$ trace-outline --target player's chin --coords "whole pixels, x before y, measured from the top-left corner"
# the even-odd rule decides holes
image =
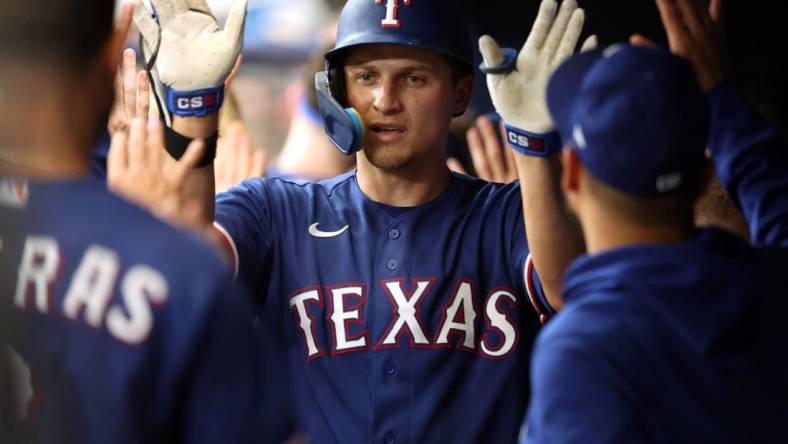
[[[408,152],[408,148],[399,144],[370,144],[364,148],[364,153],[369,162],[374,166],[381,169],[396,169],[409,165],[412,161],[413,156]]]

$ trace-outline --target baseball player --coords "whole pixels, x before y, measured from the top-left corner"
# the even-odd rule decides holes
[[[575,443],[661,442],[786,442],[788,431],[784,420],[788,411],[786,308],[781,276],[788,259],[788,170],[784,147],[775,131],[764,124],[746,102],[725,82],[716,42],[719,2],[712,2],[712,14],[698,10],[693,2],[658,2],[672,45],[694,63],[661,49],[621,45],[572,57],[553,73],[546,94],[550,115],[543,122],[555,123],[564,142],[562,188],[583,229],[588,255],[576,259],[566,272],[563,288],[564,309],[544,328],[537,342],[531,371],[533,393],[526,422],[525,442]],[[748,220],[755,248],[739,237],[717,228],[696,229],[693,225],[693,203],[705,184],[704,151],[707,140],[721,180]],[[487,81],[498,110],[509,124],[531,125],[528,115],[518,114],[501,88],[521,73],[502,73]],[[489,66],[498,66],[498,48],[491,44],[483,53]],[[535,86],[520,82],[520,95]]]
[[[336,47],[326,54],[326,69],[315,78],[321,111],[329,137],[343,153],[356,156],[357,170],[326,181],[310,183],[276,179],[252,179],[229,191],[206,203],[202,225],[211,226],[227,250],[238,276],[256,289],[265,306],[285,322],[283,334],[292,375],[297,415],[314,442],[513,442],[517,437],[528,398],[528,356],[539,322],[525,296],[534,271],[528,266],[519,184],[494,184],[450,172],[445,163],[448,128],[452,117],[463,113],[469,100],[473,80],[472,47],[464,22],[449,0],[349,0],[340,15]],[[230,70],[232,59],[199,54],[183,57],[173,48],[187,48],[202,37],[197,28],[199,11],[188,9],[195,2],[154,0],[155,18],[139,3],[135,15],[147,48],[159,51],[147,52],[164,108],[176,156],[184,144],[178,137],[207,137],[215,132],[213,108],[198,107],[192,98],[220,97],[222,74]],[[562,29],[554,37],[566,47],[575,47],[584,14],[569,0],[554,19]],[[204,180],[180,191],[198,196],[211,184],[210,149],[206,168],[196,171]],[[191,81],[194,67],[211,71],[211,82]]]
[[[0,11],[0,200],[0,380],[12,382],[2,387],[3,413],[7,412],[6,398],[13,397],[11,428],[3,419],[2,442],[112,443],[167,442],[248,442],[254,437],[259,369],[248,297],[233,287],[231,275],[209,247],[190,234],[179,232],[133,205],[110,194],[103,182],[89,177],[90,153],[96,142],[96,129],[105,124],[119,52],[131,21],[131,8],[125,8],[113,33],[113,2],[70,0],[8,0]],[[130,134],[112,140],[117,151],[136,157],[159,151],[160,137],[146,135],[144,120],[133,122]],[[187,161],[180,167],[185,171],[195,164]]]

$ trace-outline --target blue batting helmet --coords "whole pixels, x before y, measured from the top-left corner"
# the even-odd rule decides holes
[[[453,58],[468,66],[469,72],[473,72],[473,47],[470,33],[463,18],[451,0],[348,0],[340,14],[335,48],[326,53],[326,71],[316,74],[316,85],[319,107],[325,123],[325,129],[332,142],[345,154],[351,154],[359,149],[364,130],[363,123],[355,110],[343,107],[345,94],[341,66],[342,59],[348,49],[367,44],[396,44],[429,50]]]

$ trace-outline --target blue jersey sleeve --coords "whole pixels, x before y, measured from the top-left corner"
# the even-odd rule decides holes
[[[274,239],[271,218],[271,209],[263,179],[252,179],[246,181],[217,197],[215,215],[215,228],[220,234],[230,256],[237,277],[248,284],[252,288],[259,288],[262,277],[262,271],[267,268]]]
[[[540,339],[532,359],[531,378],[532,395],[521,442],[529,444],[544,443],[558,444],[567,443],[643,443],[642,428],[631,414],[632,408],[627,402],[623,378],[603,358],[569,338],[552,337],[556,340],[545,341]]]
[[[788,149],[776,130],[764,122],[746,100],[729,85],[723,84],[712,90],[709,94],[712,117],[710,148],[720,178],[728,193],[741,209],[748,223],[753,242],[757,245],[788,246]]]

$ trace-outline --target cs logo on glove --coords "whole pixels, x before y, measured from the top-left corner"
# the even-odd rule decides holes
[[[223,88],[206,90],[189,92],[183,92],[172,90],[168,90],[168,109],[172,111],[175,115],[184,116],[203,116],[209,113],[218,112],[223,100]]]

